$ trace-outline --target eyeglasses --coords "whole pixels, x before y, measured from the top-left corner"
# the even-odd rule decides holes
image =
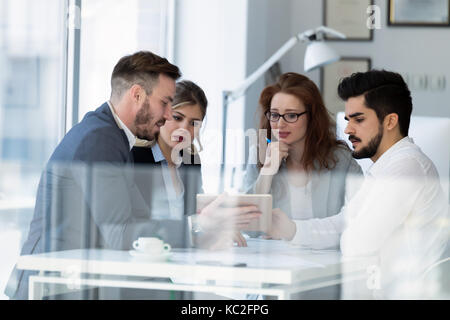
[[[300,116],[308,112],[306,111],[299,113],[290,113],[280,114],[275,112],[267,111],[265,114],[266,117],[269,121],[274,122],[278,122],[281,116],[286,122],[291,123],[293,123],[297,121]]]

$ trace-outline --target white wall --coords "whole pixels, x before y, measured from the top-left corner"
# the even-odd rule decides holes
[[[206,121],[201,134],[203,146],[207,152],[201,152],[202,170],[212,169],[208,174],[203,174],[209,178],[204,180],[204,186],[207,192],[215,192],[218,185],[215,175],[218,173],[216,164],[220,163],[221,158],[222,138],[221,134],[222,124],[222,91],[231,89],[245,78],[246,65],[247,13],[247,0],[178,0],[175,4],[176,8],[175,31],[175,46],[174,63],[180,67],[184,79],[188,79],[195,82],[204,90],[209,102]],[[228,122],[232,128],[239,128],[243,126],[243,99],[233,103],[233,108],[242,112],[228,112]],[[242,148],[231,146],[226,154],[236,156]]]
[[[291,0],[249,0],[248,19],[247,29],[248,33],[247,44],[247,60],[246,75],[248,76],[256,70],[260,66],[284,44],[288,40],[294,35],[291,29],[291,21],[290,16],[291,4]],[[245,128],[257,128],[259,124],[259,114],[257,111],[259,95],[265,86],[264,75],[259,80],[254,83],[248,90],[245,97]],[[289,62],[289,56],[287,55],[280,60],[282,67],[282,73],[290,70],[284,68]]]

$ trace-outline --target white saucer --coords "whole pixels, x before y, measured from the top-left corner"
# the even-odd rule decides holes
[[[134,257],[137,258],[148,261],[167,261],[170,257],[173,254],[170,252],[166,252],[162,254],[158,255],[150,254],[141,252],[134,250],[129,250],[129,254]]]

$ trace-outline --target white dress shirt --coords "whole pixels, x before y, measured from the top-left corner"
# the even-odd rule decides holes
[[[409,137],[405,137],[390,148],[371,166],[359,191],[344,207],[345,227],[340,244],[343,255],[348,257],[374,255],[378,257],[379,261],[381,290],[385,291],[385,297],[414,297],[418,290],[417,281],[424,269],[439,259],[448,239],[448,230],[445,226],[445,220],[448,216],[448,204],[441,188],[437,171],[432,162]]]
[[[131,152],[131,150],[135,144],[136,140],[136,137],[131,131],[122,121],[115,112],[115,111],[110,101],[107,101],[108,105],[119,128],[123,130],[124,130],[125,133],[128,141],[130,150]]]

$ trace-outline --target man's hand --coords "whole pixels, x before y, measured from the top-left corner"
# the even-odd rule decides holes
[[[203,233],[202,238],[204,243],[199,245],[213,249],[223,249],[232,246],[235,241],[238,246],[247,246],[246,241],[239,231],[240,230],[245,230],[253,220],[258,219],[262,214],[257,206],[253,205],[243,206],[229,206],[229,203],[224,207],[228,195],[224,193],[217,198],[198,213],[197,218],[198,223]]]
[[[227,193],[222,194],[199,212],[198,219],[201,229],[206,231],[213,230],[242,230],[248,227],[249,223],[253,220],[259,218],[262,214],[258,207],[254,205],[244,206],[226,207],[222,206],[227,199]]]

